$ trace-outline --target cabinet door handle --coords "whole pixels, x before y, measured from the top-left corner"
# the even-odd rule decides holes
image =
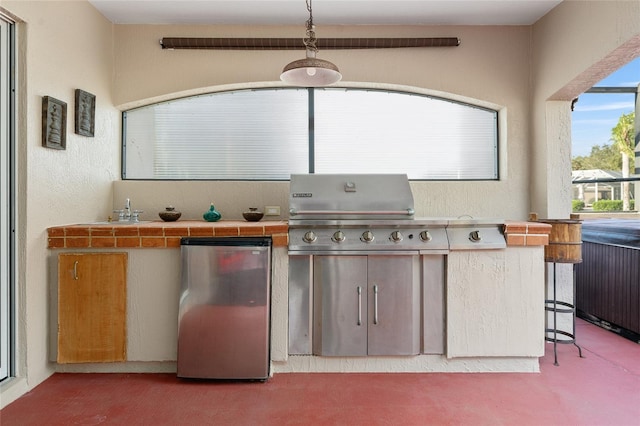
[[[378,323],[378,285],[374,285],[373,287],[374,293],[374,314],[373,323],[377,325]]]
[[[77,267],[79,262],[77,259],[74,263],[73,272],[74,276],[74,280],[79,280],[79,278],[77,272]]]
[[[358,312],[357,325],[360,326],[362,325],[362,287],[358,285],[357,289],[358,299]]]

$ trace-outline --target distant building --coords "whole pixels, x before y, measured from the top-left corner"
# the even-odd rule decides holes
[[[582,170],[572,171],[572,181],[573,199],[581,200],[585,202],[585,207],[590,207],[596,200],[621,200],[621,182],[615,182],[580,183],[576,185],[575,181],[602,179],[602,180],[622,178],[622,173],[618,171],[595,169],[591,170]],[[630,189],[630,193],[633,194],[633,182]]]

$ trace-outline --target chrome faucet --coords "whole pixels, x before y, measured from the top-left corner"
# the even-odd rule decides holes
[[[113,210],[113,212],[118,214],[118,221],[121,222],[135,222],[135,223],[139,222],[139,217],[140,213],[143,213],[143,210],[131,210],[131,203],[129,198],[126,198],[125,205],[124,209],[118,210]]]
[[[126,198],[125,203],[124,214],[124,218],[127,222],[128,221],[131,219],[131,206],[130,199],[128,198]]]

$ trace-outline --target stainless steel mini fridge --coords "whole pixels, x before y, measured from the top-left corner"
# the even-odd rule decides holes
[[[238,237],[215,238],[181,238],[182,278],[179,306],[177,372],[178,377],[209,379],[252,379],[265,380],[269,377],[271,244],[271,238]]]

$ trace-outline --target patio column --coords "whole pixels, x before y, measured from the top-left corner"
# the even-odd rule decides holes
[[[584,188],[585,184],[579,184],[578,187],[578,199],[584,202],[585,201],[584,196]]]

